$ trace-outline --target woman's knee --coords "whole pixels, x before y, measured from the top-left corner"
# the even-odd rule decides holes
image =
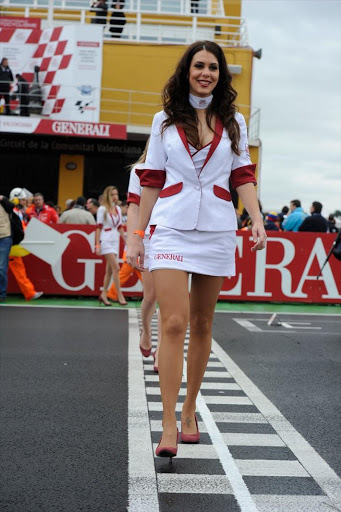
[[[184,336],[186,332],[188,324],[188,319],[184,315],[180,314],[172,314],[165,318],[162,317],[162,331],[163,335],[171,338],[175,338]]]
[[[204,336],[210,334],[212,330],[212,318],[209,316],[204,315],[200,314],[202,315],[192,315],[190,321],[190,328],[191,334]]]

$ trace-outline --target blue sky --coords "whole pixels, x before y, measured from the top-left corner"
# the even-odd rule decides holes
[[[254,59],[253,82],[253,106],[261,108],[262,171],[260,195],[264,210],[279,209],[293,199],[301,199],[303,207],[308,211],[312,201],[322,201],[324,215],[341,208],[341,32],[340,28],[341,12],[341,0],[243,0],[243,16],[247,21],[250,45],[256,50],[262,47],[263,55],[261,60]]]

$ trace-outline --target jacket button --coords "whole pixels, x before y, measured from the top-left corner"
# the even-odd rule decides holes
[[[196,185],[195,190],[199,191],[200,190],[200,186],[197,186]]]

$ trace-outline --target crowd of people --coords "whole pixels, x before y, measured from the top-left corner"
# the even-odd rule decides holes
[[[330,214],[327,219],[322,214],[323,205],[318,201],[311,202],[310,211],[310,215],[303,210],[300,199],[293,199],[288,206],[283,206],[280,212],[272,211],[263,214],[261,203],[259,201],[260,210],[262,214],[266,231],[307,232],[315,232],[338,233],[339,229],[336,224],[336,219],[334,214]],[[238,228],[244,230],[251,229],[251,220],[245,208],[240,216],[237,210]]]

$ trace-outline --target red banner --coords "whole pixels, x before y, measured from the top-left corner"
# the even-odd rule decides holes
[[[60,135],[79,137],[88,137],[100,139],[116,139],[127,140],[126,126],[116,124],[70,121],[66,121],[20,117],[3,116],[0,120],[0,132],[35,134]]]
[[[254,253],[250,251],[253,244],[250,232],[237,232],[236,276],[225,280],[220,297],[221,300],[298,302],[315,303],[341,303],[341,263],[332,255],[318,281],[316,277],[326,258],[335,238],[335,234],[307,233],[268,233],[267,249]],[[99,295],[103,280],[105,267],[104,258],[94,255],[94,226],[64,225],[51,226],[60,233],[69,238],[70,242],[59,261],[52,266],[31,254],[23,258],[28,275],[37,290],[42,291],[47,295],[75,295],[94,296]],[[137,278],[133,275],[128,287],[123,290],[126,296],[141,296],[142,288]],[[9,293],[20,293],[16,282],[10,272],[9,279]],[[206,254],[209,258],[209,247]],[[121,257],[123,251],[121,245]]]
[[[39,18],[12,17],[9,16],[0,16],[0,28],[9,29],[15,28],[18,29],[40,29],[41,25],[41,19]]]

